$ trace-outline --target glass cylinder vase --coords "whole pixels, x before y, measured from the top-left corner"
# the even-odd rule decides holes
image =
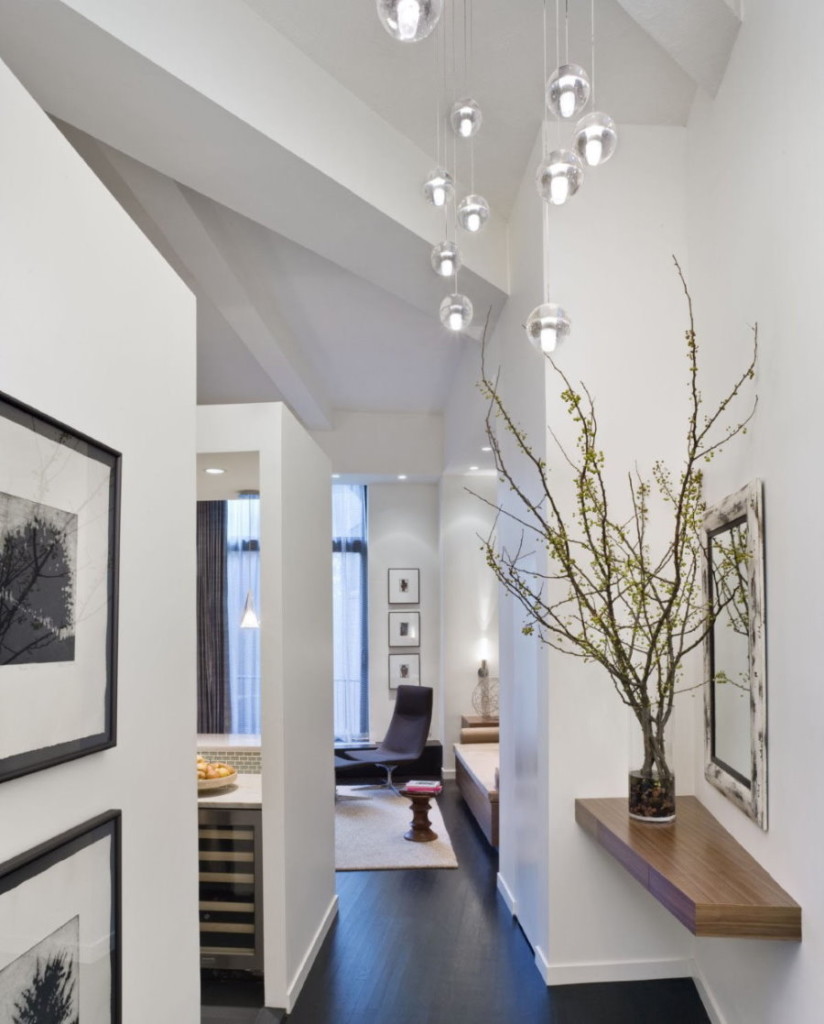
[[[664,823],[673,821],[676,817],[675,778],[672,760],[672,746],[673,722],[672,707],[663,706],[660,711],[657,704],[643,710],[640,715],[631,715],[631,769],[629,773],[629,815],[633,819],[650,823]]]

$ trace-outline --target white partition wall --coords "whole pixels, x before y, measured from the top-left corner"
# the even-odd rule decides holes
[[[195,387],[195,302],[189,292],[6,68],[0,64],[0,224],[0,390],[122,452],[118,706],[118,734],[116,747],[0,785],[0,863],[109,809],[122,809],[122,881],[123,1021],[199,1022],[196,795],[192,767],[196,723],[194,495]]]
[[[259,455],[261,514],[261,738],[263,805],[264,968],[266,1006],[291,1010],[338,906],[334,890],[334,817],[332,645],[331,526],[330,466],[326,457],[284,405],[280,403],[201,407],[198,411],[198,451],[216,452],[257,451]]]

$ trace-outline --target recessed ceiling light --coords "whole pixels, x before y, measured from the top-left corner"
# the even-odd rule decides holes
[[[216,475],[220,475],[225,473],[224,469],[216,467],[210,467],[205,469],[205,474]]]
[[[338,473],[334,473],[330,476],[332,476],[332,479],[338,479],[340,478],[340,474]]]
[[[404,474],[399,474],[397,478],[399,480],[403,481],[407,479],[407,476]]]
[[[481,451],[487,453],[492,451],[492,450],[491,446],[485,446],[481,448]]]
[[[476,465],[474,465],[469,467],[470,469],[470,471],[476,471],[480,468]]]

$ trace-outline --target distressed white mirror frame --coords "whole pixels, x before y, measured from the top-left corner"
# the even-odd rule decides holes
[[[767,830],[767,714],[765,630],[764,540],[761,480],[756,480],[707,511],[703,526],[704,565],[703,569],[704,593],[708,599],[711,593],[710,568],[710,539],[729,524],[745,519],[747,526],[748,637],[748,664],[750,680],[750,706],[751,754],[750,777],[747,783],[715,756],[713,674],[713,638],[711,630],[704,642],[705,686],[705,777],[763,829]]]

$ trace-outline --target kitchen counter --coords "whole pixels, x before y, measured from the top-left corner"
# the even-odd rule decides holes
[[[261,735],[243,734],[197,734],[197,750],[234,750],[261,751]]]
[[[232,809],[261,809],[261,776],[257,774],[238,774],[236,781],[233,785],[216,790],[206,791],[198,794],[198,806],[204,808],[210,807]]]

